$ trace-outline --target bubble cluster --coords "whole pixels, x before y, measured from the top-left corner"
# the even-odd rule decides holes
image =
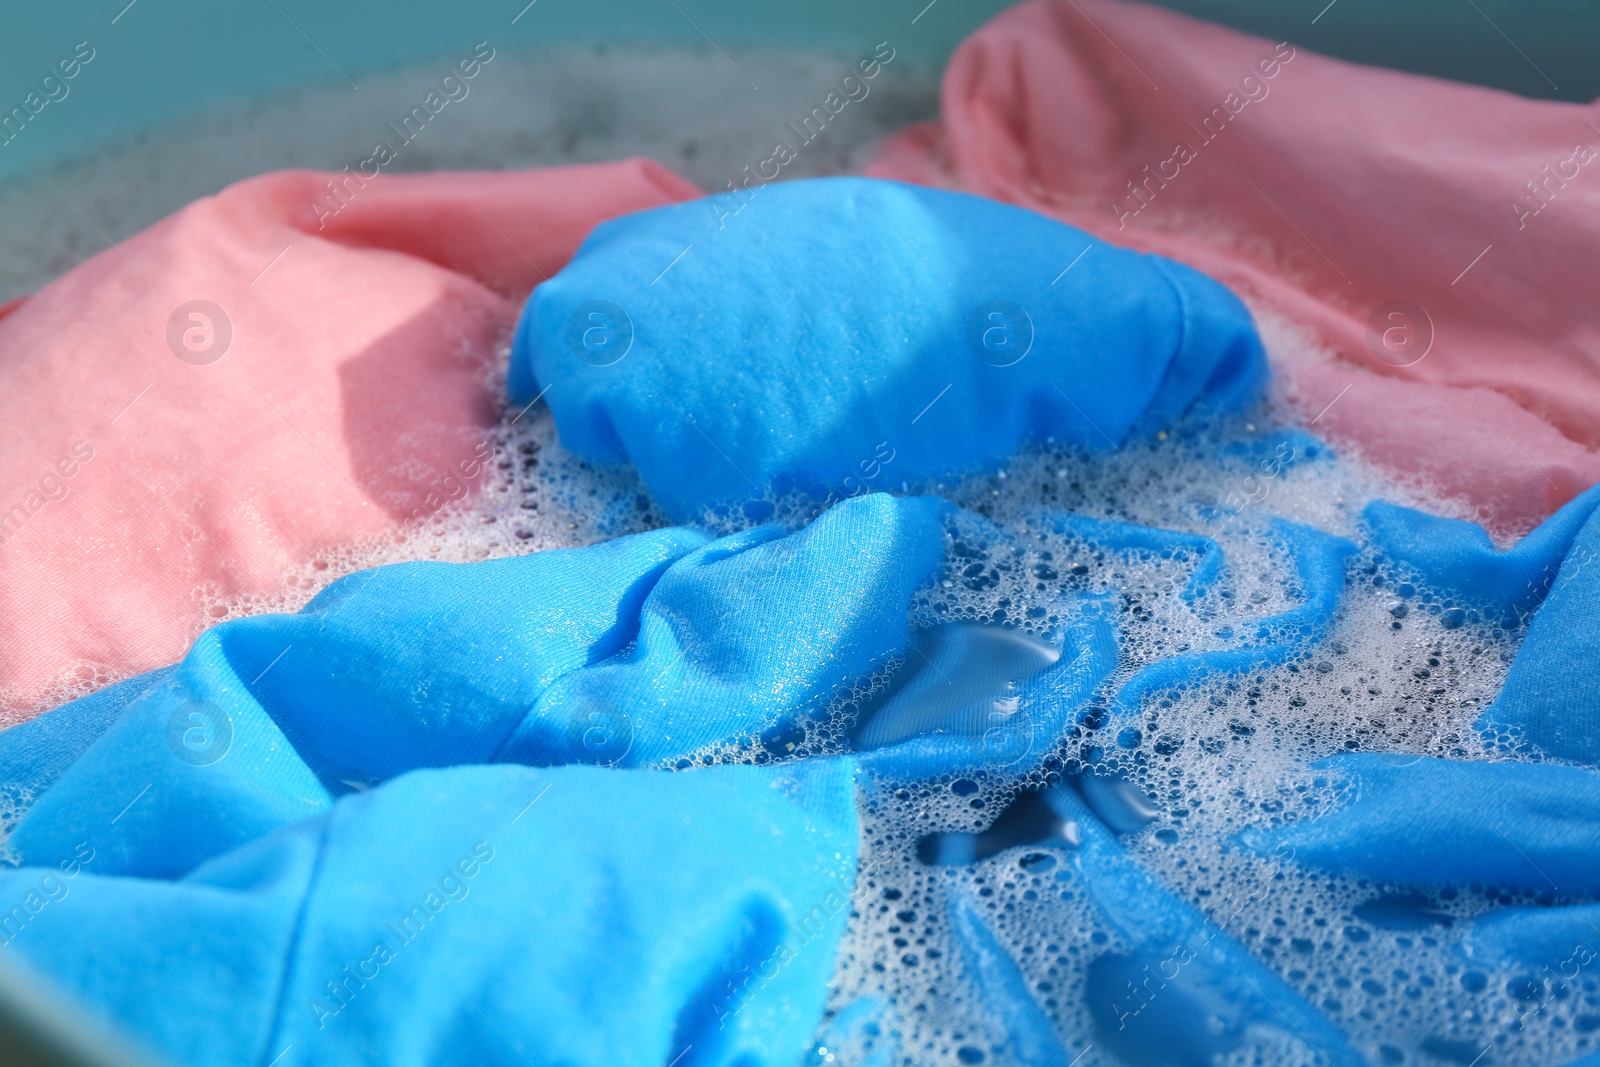
[[[1289,1029],[1213,1003],[1197,1051],[1173,1059],[1114,1020],[1181,1017],[1201,1001],[1159,978],[1161,964],[1117,929],[1072,863],[1082,838],[1075,826],[1035,829],[1043,790],[1065,789],[1104,825],[1135,868],[1194,910],[1216,938],[1242,946],[1378,1063],[1468,1063],[1487,1048],[1495,1062],[1549,1062],[1593,1048],[1600,1017],[1600,981],[1573,983],[1467,965],[1458,945],[1464,919],[1520,897],[1472,886],[1426,894],[1323,874],[1240,846],[1240,833],[1317,816],[1342,800],[1347,783],[1307,768],[1321,758],[1358,751],[1485,759],[1473,722],[1498,690],[1527,620],[1488,618],[1441,598],[1361,544],[1360,509],[1377,497],[1448,513],[1449,505],[1388,481],[1263,412],[1218,426],[1190,427],[1106,454],[1082,454],[1045,441],[1023,451],[1005,468],[946,483],[893,485],[897,493],[934,492],[962,506],[947,523],[944,563],[911,605],[910,632],[954,624],[1009,629],[1055,647],[1091,603],[1114,618],[1119,656],[1110,676],[1045,753],[954,777],[863,786],[861,875],[815,1062],[933,1064],[1040,1063],[1028,1042],[1051,1041],[1084,1064],[1313,1062],[1317,1055]],[[491,472],[479,490],[381,539],[328,552],[288,574],[280,591],[241,599],[199,591],[201,625],[266,611],[296,610],[338,575],[412,558],[464,562],[591,543],[668,524],[631,470],[593,467],[563,450],[543,406],[506,413],[490,438]],[[1120,709],[1113,696],[1151,664],[1230,646],[1310,596],[1283,522],[1353,539],[1362,548],[1343,565],[1339,608],[1325,635],[1295,645],[1281,662],[1155,689]],[[768,762],[848,753],[863,712],[878,705],[907,664],[892,663],[838,691],[823,713],[723,743],[675,766]],[[786,498],[709,511],[697,523],[719,534],[768,518],[797,529],[812,517],[816,501]],[[1003,975],[984,972],[956,920],[964,913],[992,938]],[[104,684],[108,676],[86,667],[78,685]]]
[[[1365,546],[1345,567],[1341,605],[1330,632],[1277,665],[1147,694],[1131,714],[1092,704],[1038,768],[1015,776],[1003,770],[863,792],[863,876],[830,999],[836,1014],[864,998],[883,1007],[875,1026],[828,1051],[833,1063],[1012,1064],[1317,1063],[1320,1054],[1288,1025],[1179,990],[1175,963],[1142,957],[1074,870],[1077,827],[1049,827],[987,856],[1031,816],[1016,815],[1045,789],[1068,789],[1107,826],[1133,864],[1197,913],[1211,937],[1239,944],[1345,1034],[1371,1063],[1555,1063],[1595,1049],[1600,1020],[1600,979],[1567,980],[1469,965],[1460,949],[1464,920],[1523,897],[1480,886],[1422,892],[1324,873],[1240,846],[1240,833],[1315,817],[1347,799],[1349,783],[1309,765],[1344,752],[1392,752],[1466,760],[1489,756],[1472,723],[1500,688],[1526,620],[1489,618],[1440,597]],[[1070,621],[1071,602],[1104,595],[1115,605],[1120,662],[1102,691],[1113,694],[1149,663],[1222,646],[1255,623],[1292,609],[1306,596],[1274,522],[1289,521],[1361,542],[1360,509],[1376,497],[1448,514],[1451,508],[1281,429],[1268,412],[1239,422],[1084,458],[1046,446],[1017,457],[1006,469],[934,489],[969,510],[952,528],[943,574],[913,609],[914,626],[954,619],[1026,629],[1049,641]],[[964,957],[972,938],[954,928],[966,901],[1010,960],[1036,1019],[1006,1019],[995,978]],[[1155,549],[1112,551],[1044,514],[1063,512],[1189,534]],[[932,842],[974,835],[976,861],[951,863]],[[1042,1060],[1029,1050],[1030,1026],[1045,1026],[1064,1056]],[[1122,819],[1094,801],[1108,786],[1131,800],[1137,817]],[[1156,1017],[1168,1039],[1138,1038],[1135,1016]],[[1297,456],[1267,477],[1260,456],[1279,456],[1286,440]]]
[[[1495,1062],[1549,1062],[1593,1048],[1600,1023],[1600,981],[1552,986],[1549,979],[1467,965],[1457,946],[1464,919],[1517,898],[1477,886],[1416,896],[1411,891],[1326,875],[1240,846],[1240,833],[1313,817],[1339,803],[1346,783],[1307,768],[1324,757],[1357,751],[1485,759],[1473,722],[1498,690],[1527,620],[1488,618],[1441,598],[1361,543],[1360,509],[1377,497],[1448,513],[1449,505],[1388,481],[1262,412],[1221,425],[1187,428],[1109,453],[1083,454],[1044,441],[1019,453],[1007,467],[951,482],[891,487],[899,493],[932,492],[962,506],[947,523],[944,563],[911,605],[910,632],[954,624],[1006,628],[1056,647],[1091,602],[1115,619],[1119,658],[1110,676],[1041,758],[937,780],[882,783],[862,790],[862,871],[817,1053],[818,1063],[1025,1064],[1030,1025],[1087,1065],[1170,1062],[1107,1023],[1133,1012],[1180,1016],[1181,995],[1151,985],[1150,961],[1118,930],[1073,870],[1074,832],[1006,838],[1040,789],[1067,788],[1105,825],[1134,865],[1275,973],[1376,1063],[1468,1062],[1488,1048]],[[464,562],[591,543],[668,524],[631,470],[593,467],[562,449],[546,410],[506,411],[489,438],[490,473],[478,490],[384,537],[324,553],[286,575],[281,590],[243,598],[197,590],[198,629],[230,618],[299,608],[340,574],[415,558]],[[1129,707],[1115,708],[1113,696],[1151,664],[1226,647],[1309,596],[1283,522],[1353,539],[1362,548],[1344,565],[1339,609],[1326,635],[1294,646],[1283,662],[1151,690]],[[873,708],[907,665],[893,663],[839,691],[823,713],[721,744],[675,766],[768,762],[847,753],[863,710]],[[1224,1063],[1310,1063],[1316,1056],[1291,1032],[1213,1006],[1206,1054]],[[816,501],[786,498],[708,511],[697,524],[721,534],[767,518],[797,529],[812,517]],[[1016,991],[997,994],[954,919],[968,905],[1005,960]],[[108,672],[85,664],[63,681],[63,695],[107,684]],[[991,845],[941,854],[939,843],[977,834]],[[1029,1018],[997,1015],[996,996],[1022,1002]],[[860,1003],[875,1009],[841,1033],[839,1019]]]

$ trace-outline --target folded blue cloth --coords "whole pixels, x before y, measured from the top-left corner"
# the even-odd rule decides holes
[[[940,559],[946,504],[876,494],[842,504],[796,535],[763,526],[714,541],[690,529],[669,529],[592,547],[468,565],[402,563],[338,580],[298,614],[237,619],[206,632],[182,663],[49,713],[25,730],[0,733],[0,764],[43,792],[7,842],[26,867],[0,879],[0,900],[17,899],[6,939],[48,976],[161,1052],[187,1063],[330,1063],[563,1062],[793,1063],[815,1029],[850,901],[856,843],[852,763],[842,760],[664,773],[617,769],[686,758],[713,744],[755,744],[764,727],[813,715],[902,650],[908,601]],[[559,767],[543,774],[507,762]]]
[[[1364,509],[1363,518],[1375,543],[1427,589],[1460,600],[1463,605],[1483,611],[1491,621],[1510,616],[1514,625],[1544,600],[1564,559],[1600,501],[1600,486],[1575,498],[1509,549],[1497,550],[1482,526],[1376,500]]]
[[[775,183],[728,220],[707,199],[637,213],[598,226],[562,272],[536,289],[516,330],[509,381],[513,401],[525,403],[544,393],[566,448],[594,462],[633,461],[655,498],[675,517],[690,517],[709,506],[794,491],[841,497],[1003,462],[1024,438],[1050,438],[1096,450],[1114,448],[1134,433],[1151,432],[1194,409],[1232,410],[1255,397],[1268,372],[1250,314],[1225,287],[1176,262],[1115,247],[1042,215],[972,196],[861,177]]]
[[[1564,554],[1558,537],[1549,538],[1546,569],[1555,570],[1555,578],[1527,632],[1500,693],[1479,721],[1484,734],[1511,748],[1600,768],[1600,625],[1600,519],[1594,512],[1600,504],[1600,486],[1569,503],[1544,525],[1560,530],[1582,521]]]

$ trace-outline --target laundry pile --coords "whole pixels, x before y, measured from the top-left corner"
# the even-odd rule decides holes
[[[864,176],[753,186],[736,212],[645,160],[524,174],[267,175],[190,206],[0,314],[12,424],[35,426],[0,463],[5,700],[0,942],[134,1046],[176,1063],[892,1064],[1576,1062],[1597,1050],[1600,897],[1600,492],[1595,458],[1600,310],[1583,292],[1600,240],[1585,170],[1600,111],[1354,67],[1130,4],[1041,0],[1011,9],[964,44],[946,73],[943,124],[908,129]],[[590,541],[470,562],[408,561],[335,576],[301,610],[207,614],[220,597],[266,596],[318,554],[457,517],[510,528],[525,476],[574,501],[604,499]],[[523,420],[551,420],[558,445],[518,447]]]

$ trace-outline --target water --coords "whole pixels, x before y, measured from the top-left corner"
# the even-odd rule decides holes
[[[853,746],[858,752],[884,748],[923,734],[957,734],[981,739],[989,730],[1000,729],[1020,711],[1019,686],[1060,660],[1060,650],[1022,630],[958,623],[941,624],[913,634],[903,665],[880,700],[862,709],[852,733]]]

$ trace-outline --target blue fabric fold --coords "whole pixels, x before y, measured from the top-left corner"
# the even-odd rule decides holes
[[[532,764],[573,759],[630,766],[688,757],[708,746],[774,727],[824,718],[830,700],[901,653],[906,644],[905,617],[913,592],[930,577],[943,554],[942,514],[949,506],[930,498],[898,498],[873,493],[833,508],[807,528],[787,538],[770,525],[723,538],[682,559],[663,575],[643,604],[636,643],[627,654],[560,679],[541,696],[495,758]]]
[[[1570,503],[1547,523],[1561,529],[1589,511],[1558,566],[1556,577],[1529,627],[1499,695],[1481,716],[1480,727],[1487,736],[1509,746],[1543,756],[1600,768],[1600,625],[1600,520],[1594,513],[1600,494],[1600,486]]]
[[[414,563],[361,572],[335,582],[298,614],[261,616],[224,623],[203,634],[177,669],[149,679],[145,689],[33,806],[8,843],[24,862],[53,861],[90,835],[98,842],[101,869],[138,876],[173,877],[280,824],[324,812],[334,797],[421,767],[502,761],[551,765],[575,762],[631,766],[687,758],[713,743],[737,743],[778,722],[801,720],[902,651],[906,605],[940,558],[943,503],[875,494],[840,505],[797,535],[766,526],[715,541],[683,528],[654,532],[595,546],[468,565]],[[87,710],[75,702],[45,718],[70,723]],[[0,733],[0,762],[14,736]]]
[[[654,497],[676,518],[712,506],[795,491],[826,497],[943,476],[1003,461],[1025,438],[1054,439],[1098,451],[1155,430],[1195,410],[1228,411],[1253,401],[1266,377],[1266,363],[1249,312],[1225,287],[1178,263],[1118,248],[1034,212],[967,195],[860,177],[774,183],[730,219],[714,197],[639,213],[601,224],[559,274],[533,291],[515,335],[508,387],[518,403],[545,395],[566,448],[596,463],[634,462]]]
[[[1356,1067],[1364,1062],[1342,1031],[1304,1001],[1274,970],[1268,968],[1197,910],[1166,889],[1124,851],[1114,835],[1070,792],[1056,789],[1056,801],[1080,829],[1081,843],[1068,860],[1078,882],[1124,941],[1091,964],[1089,1007],[1098,1037],[1127,1062],[1208,1063],[1239,1048],[1252,1027],[1277,1031],[1281,1041],[1321,1057],[1336,1067]]]
[[[978,907],[968,897],[957,895],[952,902],[950,920],[955,940],[960,949],[963,965],[983,997],[984,1017],[997,1031],[989,1046],[1009,1061],[1036,1067],[1066,1067],[1075,1056],[1063,1045],[1016,964],[986,924]]]
[[[1511,549],[1497,552],[1481,527],[1387,504],[1370,504],[1364,515],[1377,544],[1429,587],[1453,592],[1464,601],[1508,615],[1505,625],[1516,626],[1537,608],[1498,698],[1483,713],[1478,725],[1491,743],[1529,755],[1600,766],[1600,628],[1593,623],[1600,614],[1600,489],[1598,485],[1568,503]]]
[[[817,1024],[849,904],[855,858],[854,765],[848,759],[655,773],[621,768],[684,761],[709,745],[752,745],[765,727],[814,715],[904,651],[907,605],[941,558],[947,504],[875,494],[841,504],[797,534],[769,525],[718,539],[674,528],[589,547],[467,565],[400,564],[339,579],[297,614],[233,620],[204,633],[181,663],[49,713],[28,730],[0,733],[0,765],[19,770],[18,790],[46,786],[6,843],[25,866],[0,877],[3,938],[81,1001],[158,1050],[187,1063],[383,1063],[644,1062],[788,1064],[801,1055]],[[54,738],[77,759],[37,755]]]
[[[1363,519],[1374,542],[1425,587],[1489,612],[1491,620],[1505,615],[1519,620],[1543,602],[1563,561],[1600,502],[1599,485],[1574,499],[1507,550],[1496,549],[1483,526],[1381,501],[1373,501],[1363,510]]]
[[[1355,915],[1384,927],[1426,931],[1438,938],[1456,919],[1435,906],[1439,897],[1454,899],[1463,888],[1486,891],[1492,903],[1509,891],[1541,903],[1493,906],[1465,920],[1453,936],[1452,948],[1467,964],[1514,974],[1520,1014],[1539,1015],[1553,1000],[1593,995],[1592,967],[1600,952],[1600,828],[1600,772],[1548,763],[1477,762],[1359,753],[1326,761],[1316,769],[1334,779],[1350,799],[1321,818],[1276,829],[1247,831],[1242,837],[1247,846],[1356,879],[1374,895]],[[1463,977],[1475,977],[1481,990],[1489,978],[1480,970]]]
[[[1226,561],[1221,546],[1210,537],[1114,520],[1062,513],[1049,513],[1037,520],[1042,527],[1073,538],[1097,550],[1113,552],[1136,559],[1173,561],[1193,564],[1193,569],[1179,595],[1193,609],[1214,611],[1215,605],[1207,599],[1226,579]]]
[[[1341,782],[1350,799],[1328,816],[1277,829],[1246,832],[1244,840],[1260,852],[1288,847],[1299,862],[1367,877],[1382,883],[1422,886],[1475,884],[1533,891],[1600,894],[1600,773],[1578,768],[1544,764],[1457,761],[1423,757],[1364,753],[1335,757],[1316,766]]]
[[[45,903],[5,930],[5,941],[88,1009],[111,1019],[175,1062],[214,1065],[381,1063],[394,1066],[556,1063],[602,1067],[623,1063],[788,1067],[802,1056],[815,1029],[849,908],[857,834],[850,762],[830,759],[772,768],[721,767],[677,773],[570,767],[471,766],[413,772],[208,860],[179,880],[123,878],[100,873],[91,844],[71,875],[26,869],[0,875],[0,902],[42,893]]]

